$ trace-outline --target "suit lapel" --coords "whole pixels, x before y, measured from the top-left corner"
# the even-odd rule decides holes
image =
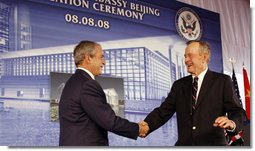
[[[198,108],[201,103],[203,100],[207,92],[210,88],[212,84],[213,80],[213,75],[211,71],[209,70],[208,70],[203,80],[203,82],[200,89],[199,96],[198,96],[196,108]]]
[[[186,102],[187,106],[188,110],[189,108],[191,113],[192,111],[192,106],[191,108],[192,104],[192,76],[190,75],[184,82],[183,88],[184,90],[184,95],[186,99],[184,99],[188,102]]]

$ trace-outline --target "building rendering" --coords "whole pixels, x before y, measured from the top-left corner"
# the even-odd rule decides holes
[[[1,65],[2,67],[2,75],[0,81],[0,97],[7,98],[41,100],[46,101],[50,99],[50,72],[67,73],[74,73],[76,69],[72,55],[72,48],[75,46],[62,46],[60,47],[47,48],[12,52],[2,53]],[[110,49],[104,50],[104,53],[106,61],[106,66],[104,67],[103,74],[107,76],[118,77],[122,77],[124,80],[124,100],[128,102],[138,101],[147,102],[152,101],[160,103],[167,95],[170,89],[170,73],[169,60],[158,52],[156,53],[151,51],[145,47],[135,47],[133,48],[126,48]]]

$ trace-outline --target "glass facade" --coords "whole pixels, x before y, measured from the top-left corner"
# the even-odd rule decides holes
[[[144,47],[139,47],[135,48],[125,48],[104,50],[104,53],[106,61],[106,65],[102,73],[108,76],[118,77],[122,77],[124,80],[125,100],[155,100],[153,101],[161,100],[166,96],[170,90],[170,70],[168,62],[170,62],[167,59],[155,53]],[[41,77],[48,77],[50,74],[50,72],[74,73],[76,69],[73,58],[72,53],[65,53],[61,54],[53,54],[36,56],[18,57],[10,58],[2,60],[3,68],[3,76],[7,76],[11,78],[11,76],[15,82],[15,77],[21,78],[22,77]]]
[[[0,36],[1,34],[0,39],[0,53],[3,52],[7,52],[9,49],[9,14],[10,10],[9,6],[5,4],[0,2]]]
[[[32,45],[31,40],[32,42],[31,33],[31,29],[30,25],[24,24],[20,24],[20,49],[23,50],[31,49],[32,47]]]
[[[73,58],[71,53],[66,53],[64,54],[56,54],[39,56],[25,57],[17,58],[5,59],[4,61],[5,65],[4,66],[6,67],[4,72],[6,76],[43,76],[50,75],[50,72],[75,73],[74,72],[76,68],[74,64]]]
[[[106,59],[106,65],[104,69],[104,73],[108,75],[120,77],[124,78],[125,100],[161,100],[162,96],[166,96],[170,89],[170,71],[168,61],[155,53],[143,47],[139,47],[137,48],[126,48],[116,49],[104,50],[104,54]]]

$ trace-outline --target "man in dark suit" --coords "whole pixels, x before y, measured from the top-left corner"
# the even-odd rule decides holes
[[[234,90],[231,79],[229,76],[211,71],[208,68],[210,57],[210,47],[206,42],[198,41],[191,41],[187,42],[187,46],[185,50],[185,62],[188,72],[192,74],[176,81],[175,81],[168,96],[163,103],[159,107],[154,109],[144,120],[144,125],[147,123],[150,129],[149,133],[155,130],[164,124],[176,113],[178,129],[178,139],[175,145],[178,146],[190,146],[195,145],[200,146],[227,145],[226,139],[224,134],[224,130],[234,132],[239,132],[242,121],[243,110],[240,105]],[[197,83],[193,80],[198,78]]]
[[[108,130],[116,134],[136,140],[138,135],[143,136],[146,131],[146,126],[144,126],[142,130],[138,124],[129,121],[120,117],[116,116],[110,105],[106,101],[106,97],[104,91],[95,79],[95,76],[102,74],[102,69],[105,64],[105,60],[101,46],[97,43],[89,41],[81,41],[74,49],[73,55],[77,69],[76,71],[67,82],[62,93],[59,105],[60,129],[60,135],[59,146],[109,146],[108,137]]]

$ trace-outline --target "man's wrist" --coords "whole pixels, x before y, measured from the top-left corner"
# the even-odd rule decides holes
[[[230,120],[232,122],[233,126],[233,128],[231,129],[227,128],[226,130],[230,132],[234,132],[236,128],[236,125],[234,121]]]

